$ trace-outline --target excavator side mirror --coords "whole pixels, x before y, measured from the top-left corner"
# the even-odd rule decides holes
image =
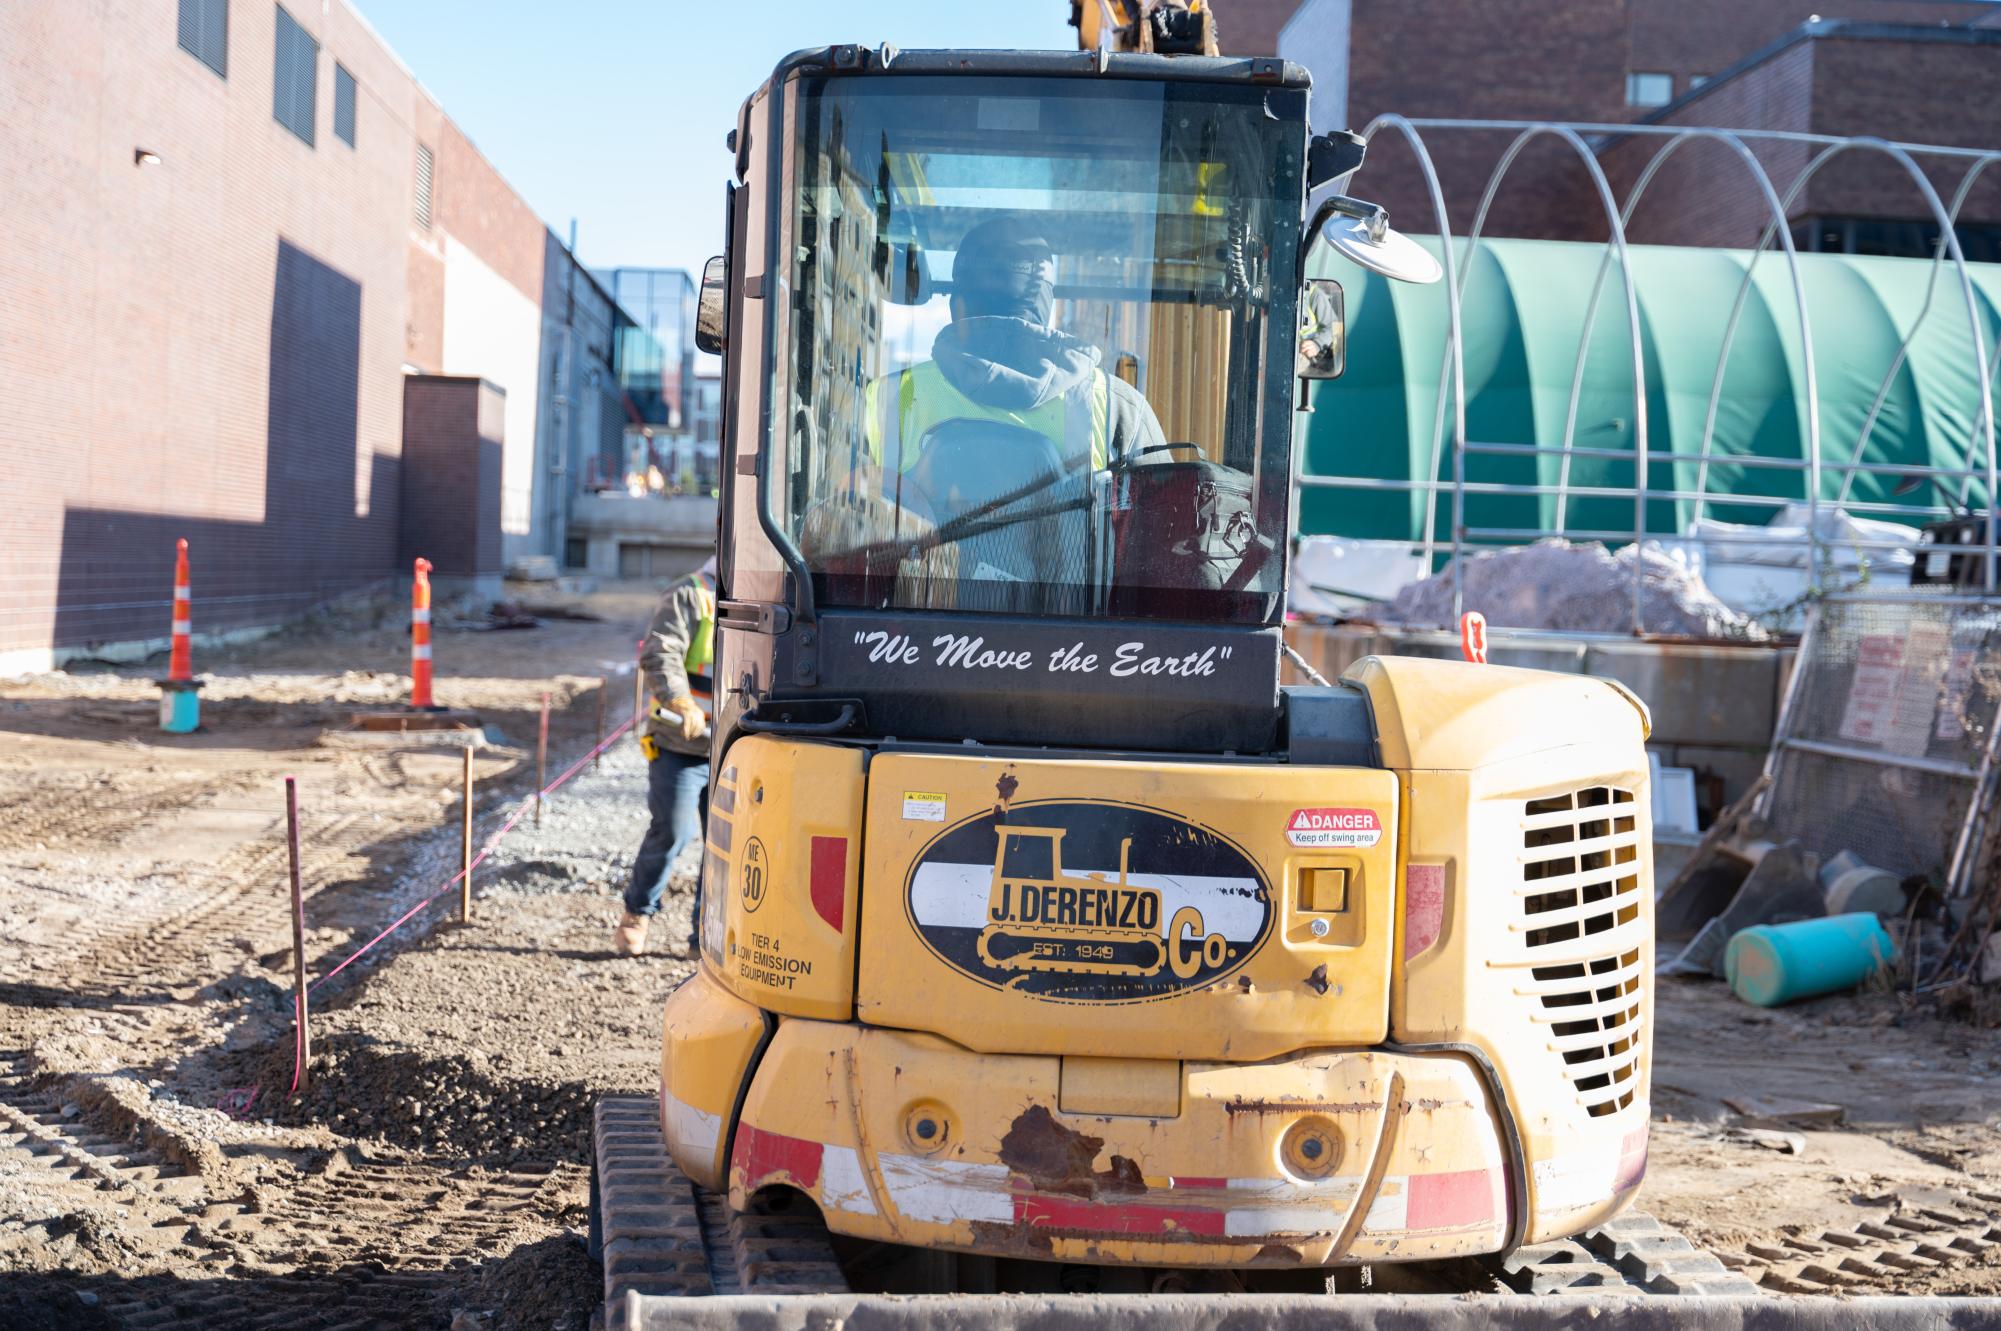
[[[1300,297],[1300,326],[1296,357],[1298,378],[1308,380],[1329,380],[1339,377],[1345,369],[1345,312],[1343,287],[1334,279],[1314,278],[1304,284]]]
[[[1414,240],[1389,228],[1387,214],[1379,205],[1337,194],[1324,201],[1314,214],[1299,254],[1302,270],[1309,250],[1317,240],[1365,269],[1394,280],[1420,284],[1436,283],[1443,271],[1437,259]]]
[[[695,334],[695,343],[698,349],[708,354],[722,354],[726,343],[726,261],[722,255],[710,259],[705,266],[697,302]]]

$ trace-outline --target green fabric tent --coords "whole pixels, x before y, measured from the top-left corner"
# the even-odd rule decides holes
[[[1939,266],[1929,315],[1919,324],[1933,270],[1931,260],[1803,253],[1800,259],[1818,374],[1823,500],[1832,504],[1844,493],[1839,465],[1853,458],[1869,409],[1907,331],[1920,328],[1867,437],[1864,461],[1984,469],[1986,452],[1978,431],[1978,374],[1962,292],[1952,265]],[[1448,314],[1444,284],[1416,288],[1368,274],[1322,247],[1309,265],[1310,275],[1337,278],[1345,288],[1349,331],[1345,376],[1312,386],[1312,413],[1299,416],[1298,440],[1305,475],[1452,479],[1451,419],[1440,414]],[[1586,312],[1606,251],[1600,244],[1502,239],[1481,242],[1463,279],[1467,439],[1476,442],[1560,446]],[[1807,434],[1805,365],[1792,280],[1783,254],[1774,249],[1757,263],[1723,380],[1705,492],[1801,500],[1803,472],[1742,466],[1743,456],[1804,459]],[[1649,452],[1697,454],[1726,325],[1751,255],[1745,251],[1637,246],[1630,249],[1638,307]],[[1622,273],[1615,260],[1607,273],[1585,360],[1573,447],[1632,452],[1635,430],[1631,342]],[[1425,496],[1307,486],[1296,519],[1300,533],[1401,540],[1423,536]],[[1467,526],[1519,530],[1524,539],[1559,531],[1556,495],[1468,495]],[[1525,486],[1558,483],[1560,458],[1467,454],[1467,480]],[[1572,496],[1562,517],[1562,531],[1631,532],[1633,499]],[[1859,473],[1847,499],[1919,508],[1959,489],[1955,479],[1895,496],[1897,473]],[[2001,265],[1970,265],[1990,365],[2001,326]],[[1572,458],[1570,484],[1632,490],[1636,469],[1629,458]],[[1698,463],[1657,461],[1649,467],[1650,491],[1697,490]],[[1694,501],[1651,501],[1648,532],[1678,534],[1697,513]],[[1702,516],[1740,523],[1766,523],[1777,506],[1709,503]],[[1450,545],[1451,495],[1437,496],[1436,538]],[[1984,477],[1975,477],[1969,496],[1976,506],[1986,498]]]

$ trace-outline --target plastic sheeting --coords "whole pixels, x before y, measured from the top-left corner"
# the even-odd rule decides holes
[[[1893,465],[1980,468],[1967,493],[1976,507],[1986,500],[1984,441],[1977,424],[1979,364],[1954,268],[1939,266],[1929,314],[1920,322],[1935,266],[1928,260],[1802,253],[1799,258],[1813,339],[1821,418],[1822,502],[1843,499],[1841,465],[1854,458]],[[1451,417],[1441,368],[1448,324],[1445,286],[1413,287],[1369,274],[1320,249],[1309,271],[1343,281],[1350,327],[1345,376],[1313,386],[1312,413],[1301,416],[1300,445],[1305,475],[1452,480]],[[1463,266],[1467,440],[1560,447],[1590,298],[1606,250],[1600,244],[1484,239]],[[1649,490],[1772,497],[1772,505],[1652,500],[1645,516],[1649,533],[1678,535],[1699,518],[1762,526],[1785,500],[1805,500],[1804,471],[1745,467],[1744,456],[1804,460],[1807,436],[1805,363],[1792,281],[1783,254],[1769,252],[1758,263],[1722,379],[1706,477],[1699,463],[1655,461],[1648,469]],[[1726,324],[1751,255],[1742,251],[1636,246],[1631,251],[1639,318],[1649,453],[1700,454]],[[1636,433],[1632,354],[1622,273],[1613,262],[1587,345],[1572,445],[1632,452]],[[1473,495],[1465,500],[1468,527],[1518,529],[1526,541],[1544,533],[1633,530],[1636,514],[1632,497],[1571,497],[1560,518],[1556,495]],[[1297,519],[1301,533],[1394,540],[1422,539],[1426,497],[1309,486],[1303,490]],[[1467,454],[1466,479],[1510,485],[1558,484],[1562,458]],[[1893,471],[1857,474],[1846,499],[1921,509],[1962,492],[1956,478],[1894,494],[1902,475]],[[1636,469],[1629,458],[1572,458],[1569,484],[1632,490]],[[2001,334],[2001,265],[1970,265],[1988,354]],[[1905,334],[1919,329],[1864,442],[1866,419]],[[1451,495],[1437,494],[1436,540],[1450,546]]]

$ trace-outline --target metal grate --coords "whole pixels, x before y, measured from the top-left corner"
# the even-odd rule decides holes
[[[333,124],[335,135],[351,147],[356,146],[356,115],[357,85],[353,74],[343,66],[335,63],[335,91]]]
[[[210,68],[218,76],[227,77],[228,0],[179,0],[178,19],[178,45]]]
[[[1968,886],[1966,847],[1975,796],[1987,767],[2001,694],[2001,604],[1982,599],[1906,593],[1829,597],[1821,606],[1806,637],[1771,760],[1772,788],[1762,809],[1774,840],[1798,839],[1804,848],[1826,857],[1847,850],[1896,876],[1927,875],[1962,892]]]
[[[417,147],[414,216],[421,227],[428,230],[432,224],[432,202],[434,161],[432,150],[426,145],[419,143]]]
[[[320,44],[281,5],[276,10],[273,99],[274,118],[309,146],[315,145],[316,132],[317,60]]]
[[[1527,800],[1521,822],[1523,837],[1522,915],[1514,927],[1531,959],[1530,981],[1522,990],[1538,1000],[1537,1019],[1550,1025],[1549,1046],[1561,1056],[1566,1076],[1591,1116],[1613,1115],[1632,1104],[1639,1086],[1643,1031],[1642,952],[1633,939],[1642,917],[1641,840],[1644,830],[1633,791],[1596,784],[1563,794]]]

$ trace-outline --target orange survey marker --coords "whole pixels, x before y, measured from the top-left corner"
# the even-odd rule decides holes
[[[428,575],[433,566],[428,560],[420,557],[415,560],[412,602],[412,657],[411,666],[412,688],[411,705],[416,708],[429,709],[434,707],[432,691],[431,594]]]
[[[1462,613],[1460,624],[1463,656],[1467,661],[1482,664],[1488,663],[1486,623],[1483,615],[1476,611]]]
[[[199,727],[199,683],[194,679],[191,661],[191,593],[187,539],[176,541],[176,562],[173,582],[169,669],[167,677],[161,682],[162,692],[160,715],[160,728],[171,733],[190,733]]]

